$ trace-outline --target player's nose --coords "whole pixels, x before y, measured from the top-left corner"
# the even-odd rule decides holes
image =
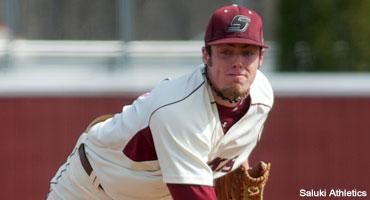
[[[238,55],[234,55],[233,62],[233,68],[242,68],[244,66],[245,60],[244,62],[244,57],[240,54],[236,54]]]

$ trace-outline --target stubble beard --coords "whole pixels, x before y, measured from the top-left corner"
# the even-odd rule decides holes
[[[224,88],[221,90],[220,90],[224,96],[229,98],[231,99],[240,98],[246,97],[249,93],[249,89],[247,89],[241,85],[237,84],[237,85],[230,87]]]

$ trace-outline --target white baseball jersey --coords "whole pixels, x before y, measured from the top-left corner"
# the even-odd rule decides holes
[[[105,192],[115,199],[159,199],[170,195],[165,183],[193,184],[213,186],[213,179],[221,176],[235,169],[245,161],[255,146],[262,131],[264,123],[273,103],[273,93],[269,81],[259,70],[250,90],[251,104],[247,113],[224,134],[220,120],[216,104],[213,98],[210,87],[204,74],[204,66],[198,68],[192,73],[173,80],[163,82],[148,94],[140,97],[134,101],[132,105],[124,106],[122,112],[107,120],[97,124],[92,127],[84,140],[87,156]]]

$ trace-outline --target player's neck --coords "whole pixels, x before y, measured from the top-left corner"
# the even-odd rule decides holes
[[[212,94],[214,99],[217,104],[222,106],[229,107],[235,107],[239,105],[239,102],[234,102],[232,103],[222,98],[218,95],[217,95],[215,91],[212,90]]]

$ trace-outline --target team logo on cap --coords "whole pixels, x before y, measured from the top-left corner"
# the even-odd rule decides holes
[[[249,17],[242,15],[236,15],[233,19],[228,28],[228,32],[243,32],[248,28],[250,21],[251,21]]]

